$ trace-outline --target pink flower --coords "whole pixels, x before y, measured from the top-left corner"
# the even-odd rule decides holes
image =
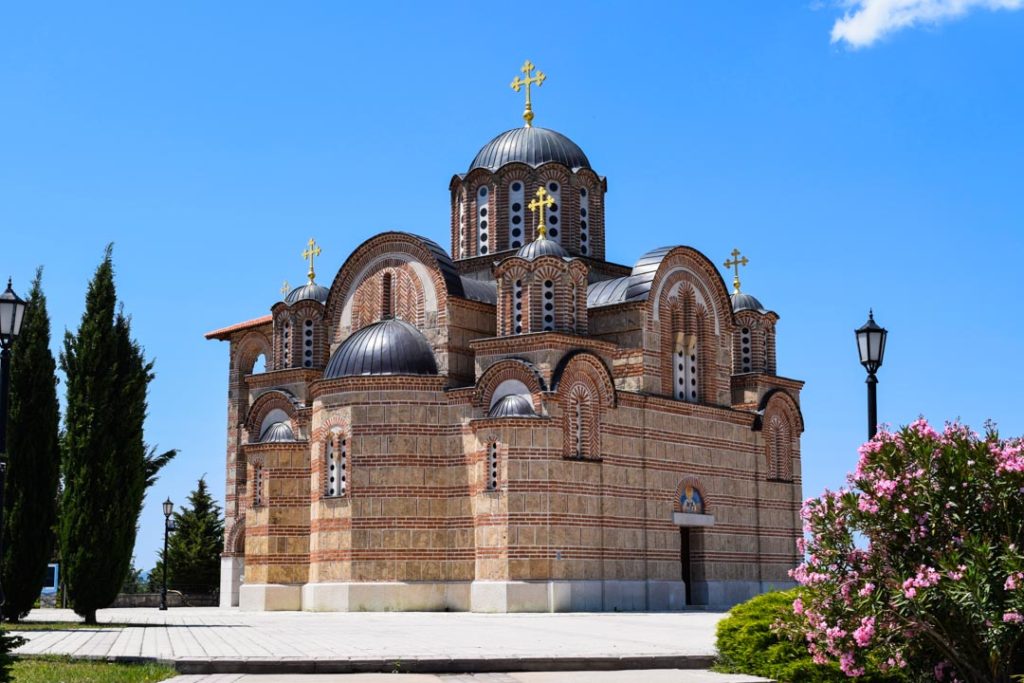
[[[863,667],[859,667],[855,666],[855,661],[853,653],[848,651],[843,653],[840,657],[840,669],[849,677],[858,677],[863,675],[865,671]]]
[[[1016,590],[1020,585],[1024,585],[1024,572],[1017,572],[1009,575],[1006,580],[1004,586],[1004,590]]]
[[[794,613],[801,616],[804,612],[804,606],[802,600],[798,598],[794,600],[792,605]]]
[[[1002,619],[1004,623],[1012,623],[1017,624],[1024,623],[1024,615],[1022,615],[1016,611],[1009,611],[1004,613]]]
[[[872,594],[875,589],[875,584],[871,582],[867,582],[857,593],[862,597],[866,597]]]
[[[875,633],[875,617],[868,616],[861,619],[860,626],[853,632],[853,637],[858,646],[865,647],[869,644]]]

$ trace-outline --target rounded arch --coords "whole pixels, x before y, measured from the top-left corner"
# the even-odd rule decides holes
[[[410,265],[422,285],[424,293],[424,314],[436,314],[439,322],[446,317],[448,295],[465,297],[461,279],[451,259],[444,250],[431,240],[405,232],[385,232],[366,240],[352,253],[338,272],[330,288],[324,318],[336,329],[341,328],[343,316],[351,313],[351,302],[354,290],[381,260],[400,261]]]
[[[767,479],[779,481],[792,481],[794,474],[794,460],[799,457],[799,435],[803,430],[803,421],[798,404],[788,393],[779,388],[766,394],[761,403],[761,415],[755,427],[762,432],[763,452]]]
[[[245,519],[243,517],[236,520],[227,533],[224,545],[224,555],[233,556],[244,556],[245,552]]]
[[[504,383],[508,381],[517,381],[522,383],[534,397],[535,409],[539,409],[538,402],[540,393],[547,390],[542,376],[536,367],[528,361],[516,358],[511,358],[499,361],[493,364],[484,371],[477,383],[473,398],[474,406],[485,411],[491,406],[494,400],[496,390]]]
[[[647,306],[651,321],[659,321],[661,314],[661,306],[667,298],[664,294],[666,288],[675,288],[682,282],[687,282],[699,293],[714,321],[714,331],[716,335],[732,331],[732,310],[731,303],[725,283],[716,267],[707,257],[692,247],[684,246],[677,246],[669,249],[660,260],[650,286],[650,293],[647,299]]]
[[[575,381],[585,377],[596,391],[602,405],[606,407],[613,407],[616,402],[616,393],[613,377],[607,366],[601,358],[589,351],[577,350],[566,355],[559,362],[553,374],[552,385],[555,390],[562,394],[563,385],[570,385]]]
[[[252,440],[259,437],[261,428],[267,417],[272,415],[276,411],[280,411],[285,414],[292,423],[293,430],[297,433],[298,421],[298,411],[301,407],[296,397],[289,392],[280,389],[276,389],[262,393],[258,396],[250,407],[245,418],[243,425]]]
[[[707,495],[706,488],[699,478],[692,476],[685,476],[680,481],[676,488],[674,496],[673,507],[673,512],[685,512],[693,510],[683,510],[683,502],[684,498],[693,499],[693,496],[687,497],[688,488],[693,490],[699,493],[701,506],[701,513],[706,514],[710,514],[710,502]]]
[[[243,376],[251,373],[258,359],[262,355],[269,367],[272,356],[272,344],[269,336],[261,331],[252,330],[243,335],[234,345],[232,363],[232,368]]]

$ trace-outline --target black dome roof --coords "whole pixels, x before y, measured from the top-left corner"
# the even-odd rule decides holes
[[[438,375],[438,370],[435,357],[428,341],[419,330],[407,322],[396,319],[386,319],[365,327],[352,334],[332,355],[324,373],[324,378],[329,379],[352,376],[377,375]]]
[[[523,246],[517,251],[516,256],[531,261],[543,256],[554,256],[560,258],[565,258],[569,256],[565,249],[561,247],[558,243],[545,237],[537,239]]]
[[[730,296],[734,312],[749,310],[765,313],[766,311],[760,301],[751,295],[744,293],[735,293]]]
[[[309,282],[304,285],[295,288],[285,297],[285,303],[290,305],[305,300],[315,300],[322,304],[326,302],[329,293],[329,289],[313,282]]]
[[[493,418],[518,417],[537,417],[531,400],[527,397],[514,394],[510,394],[495,402],[488,412],[488,417]]]
[[[260,443],[273,443],[294,442],[295,440],[293,432],[290,426],[284,422],[274,422],[265,429],[260,438]]]
[[[479,151],[470,166],[469,171],[479,168],[495,170],[509,163],[518,162],[527,164],[535,168],[547,162],[557,162],[571,169],[582,168],[590,168],[589,160],[578,145],[562,134],[549,129],[534,127],[521,127],[504,132],[493,139]]]

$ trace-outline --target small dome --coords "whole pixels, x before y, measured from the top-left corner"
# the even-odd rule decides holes
[[[523,246],[517,251],[516,256],[531,261],[543,256],[554,256],[560,258],[566,258],[570,255],[556,242],[546,238],[540,238]]]
[[[491,418],[522,417],[537,417],[533,405],[532,400],[528,397],[514,394],[510,394],[495,402],[489,411],[487,416]]]
[[[761,302],[751,295],[741,292],[730,295],[734,313],[746,310],[750,310],[762,313],[766,312]]]
[[[517,162],[527,164],[535,168],[547,162],[557,162],[571,169],[590,168],[589,160],[578,145],[562,134],[549,129],[534,127],[520,127],[502,133],[489,142],[478,152],[469,169],[484,168],[494,171],[509,163]]]
[[[260,438],[260,443],[271,443],[294,442],[295,440],[293,432],[290,426],[284,422],[275,422],[267,426]]]
[[[285,297],[285,303],[291,305],[304,300],[313,300],[323,304],[326,302],[329,293],[329,289],[313,282],[309,282],[304,285],[295,288]]]
[[[379,375],[438,375],[438,369],[433,351],[428,341],[416,327],[404,321],[396,319],[386,319],[360,329],[343,342],[332,355],[324,373],[324,378],[329,379],[352,376]]]

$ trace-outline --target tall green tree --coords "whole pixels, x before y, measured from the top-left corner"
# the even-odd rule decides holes
[[[50,350],[50,321],[41,282],[43,268],[38,268],[29,294],[21,332],[12,350],[8,436],[8,470],[4,503],[5,519],[3,534],[2,583],[6,596],[3,614],[6,619],[16,622],[30,611],[44,584],[47,566],[53,554],[60,462],[59,415],[54,358]]]
[[[169,539],[167,557],[169,587],[188,593],[211,592],[219,586],[220,570],[220,556],[223,550],[223,539],[224,525],[220,508],[210,494],[204,478],[199,478],[196,489],[189,494],[188,505],[173,515],[174,529]],[[157,567],[162,571],[162,564]]]
[[[159,468],[173,457],[174,451],[159,455],[147,449],[143,436],[148,383],[153,379],[152,363],[146,361],[140,345],[131,337],[130,320],[117,306],[111,245],[88,287],[85,310],[77,334],[66,333],[60,364],[66,375],[66,411],[63,462],[64,484],[58,531],[67,594],[75,611],[89,623],[95,623],[96,610],[108,606],[115,598],[129,570],[144,493]]]

